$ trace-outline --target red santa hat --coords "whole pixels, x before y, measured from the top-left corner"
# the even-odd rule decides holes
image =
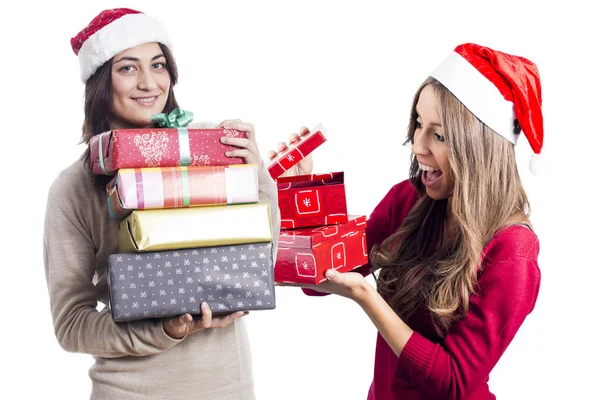
[[[536,173],[536,159],[541,152],[543,141],[543,125],[541,87],[538,69],[534,63],[522,57],[508,54],[475,44],[467,43],[458,46],[438,67],[431,75],[449,90],[480,120],[490,128],[515,145],[522,129],[534,153],[530,166],[531,171]]]
[[[88,26],[71,39],[71,45],[74,52],[79,57],[81,78],[84,83],[92,76],[99,67],[116,55],[123,51],[145,43],[158,42],[163,44],[170,48],[172,47],[169,35],[160,21],[141,12],[126,8],[117,8],[103,11],[90,22]]]

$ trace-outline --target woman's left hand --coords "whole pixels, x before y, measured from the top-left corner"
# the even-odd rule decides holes
[[[240,157],[244,159],[246,164],[256,164],[260,172],[263,162],[259,152],[255,137],[254,125],[242,122],[240,119],[235,119],[231,120],[226,120],[218,124],[216,128],[233,129],[246,132],[247,138],[239,138],[223,137],[220,139],[221,143],[238,147],[241,149],[232,150],[225,153],[226,157]]]
[[[312,153],[310,153],[297,163],[278,177],[281,177],[295,176],[312,174],[313,166],[313,159]],[[303,126],[299,129],[298,133],[292,133],[288,139],[288,145],[284,142],[279,142],[277,146],[277,151],[271,150],[268,154],[268,159],[272,160],[279,154],[288,149],[288,147],[296,143],[304,136],[310,132],[308,128]]]
[[[293,286],[305,288],[321,292],[339,295],[353,300],[359,302],[365,298],[369,292],[369,290],[375,290],[366,280],[362,275],[356,272],[347,272],[341,273],[333,269],[330,269],[325,272],[326,281],[317,285],[289,283],[276,283],[276,286]]]

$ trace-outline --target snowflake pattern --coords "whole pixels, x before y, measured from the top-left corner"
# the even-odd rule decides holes
[[[198,314],[201,302],[207,302],[215,314],[260,309],[271,309],[275,307],[272,255],[272,243],[263,244],[226,246],[181,251],[182,258],[177,258],[180,252],[168,251],[110,255],[108,266],[110,305],[113,318],[117,321],[123,321],[179,315],[184,311]]]

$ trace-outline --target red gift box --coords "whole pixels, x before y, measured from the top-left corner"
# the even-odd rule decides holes
[[[308,155],[315,149],[326,141],[324,134],[325,132],[322,126],[320,124],[302,137],[298,141],[291,145],[283,152],[279,154],[273,159],[268,167],[268,171],[273,179],[276,179]]]
[[[125,168],[198,166],[216,166],[242,164],[244,159],[237,157],[232,158],[224,155],[226,151],[239,149],[235,146],[225,145],[220,142],[221,137],[247,138],[245,132],[230,129],[186,128],[150,128],[148,129],[125,129],[108,131],[92,137],[89,144],[91,152],[91,163],[92,173],[99,175],[114,175],[118,169]]]
[[[280,231],[276,263],[274,269],[274,278],[276,282],[284,282],[317,284],[326,280],[324,275],[325,271],[332,268],[342,272],[350,271],[368,263],[368,255],[365,232],[366,224],[366,216],[351,216],[347,223],[311,229],[311,228]]]
[[[338,224],[348,222],[347,210],[343,172],[333,172],[335,173],[305,175],[277,178],[279,208],[281,213],[281,229],[288,229]]]

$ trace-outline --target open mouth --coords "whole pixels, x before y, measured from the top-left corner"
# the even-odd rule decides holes
[[[442,171],[433,167],[419,163],[419,166],[422,171],[422,181],[424,185],[429,187],[437,183],[441,180],[443,173]]]

